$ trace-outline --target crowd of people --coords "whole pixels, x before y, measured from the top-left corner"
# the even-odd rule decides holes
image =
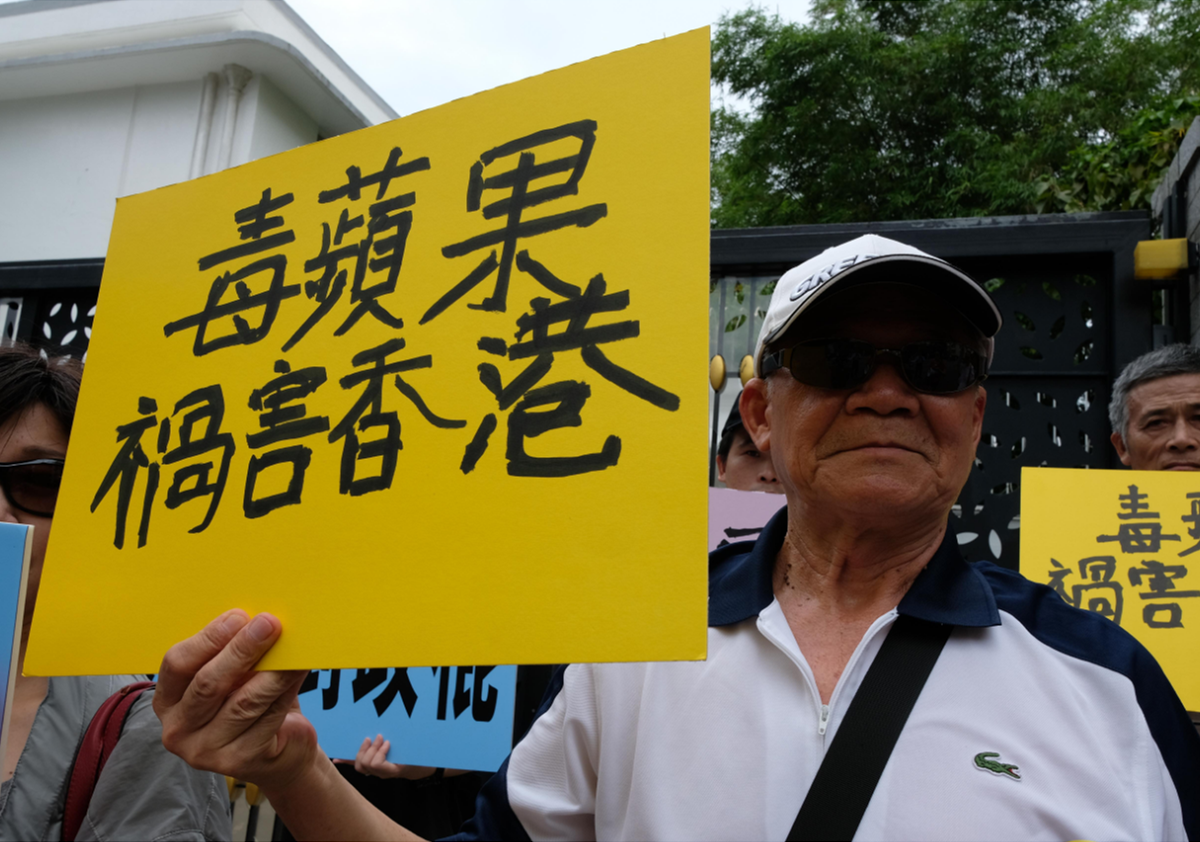
[[[722,432],[716,459],[720,478],[728,487],[782,493],[786,505],[754,542],[731,543],[710,556],[708,656],[704,662],[565,665],[555,670],[530,726],[496,775],[472,784],[456,839],[1200,839],[1200,738],[1170,684],[1147,651],[1115,623],[1066,604],[1051,590],[991,564],[964,562],[947,519],[972,467],[987,405],[986,379],[1002,318],[986,290],[954,265],[894,240],[869,234],[825,251],[781,277],[767,309],[754,357],[755,368]],[[386,735],[366,735],[354,764],[330,762],[295,702],[306,673],[254,670],[283,630],[277,617],[232,609],[165,654],[155,693],[135,703],[117,747],[100,777],[78,839],[223,839],[231,837],[225,774],[260,785],[295,839],[406,839],[450,831],[440,819],[416,826],[396,804],[463,775],[389,763]],[[37,587],[80,383],[80,364],[11,343],[0,349],[0,508],[4,519],[36,526],[25,631],[36,612]],[[0,797],[0,838],[58,839],[78,742],[100,703],[137,676],[42,678],[18,678]],[[1153,351],[1128,365],[1114,384],[1110,414],[1113,444],[1122,463],[1139,471],[1200,469],[1200,350],[1177,344]]]

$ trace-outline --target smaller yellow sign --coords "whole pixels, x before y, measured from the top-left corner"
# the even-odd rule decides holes
[[[1068,604],[1103,615],[1134,635],[1156,658],[1188,710],[1200,710],[1200,673],[1195,664],[1200,645],[1200,474],[1189,472],[1026,468],[1022,470],[1021,529],[1021,571],[1027,578],[1049,584]]]

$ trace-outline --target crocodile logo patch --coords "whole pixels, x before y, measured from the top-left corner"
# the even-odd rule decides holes
[[[1020,768],[1013,764],[1000,762],[994,759],[999,757],[999,752],[982,752],[974,756],[974,765],[978,768],[999,775],[1007,776],[1020,781],[1021,777],[1016,771]]]

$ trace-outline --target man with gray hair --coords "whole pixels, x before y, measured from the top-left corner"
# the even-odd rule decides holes
[[[1112,430],[1111,440],[1123,464],[1136,470],[1200,470],[1200,349],[1184,344],[1173,344],[1146,353],[1128,364],[1114,383],[1109,413]]]

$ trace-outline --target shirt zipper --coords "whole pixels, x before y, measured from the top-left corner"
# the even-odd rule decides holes
[[[793,654],[789,646],[765,628],[760,614],[758,621],[759,630],[793,661],[798,667],[814,698],[820,700],[820,695],[810,668],[803,659],[803,653],[797,652]],[[886,619],[893,619],[899,614],[894,608],[878,618],[855,649],[845,668],[843,676],[854,668],[864,646],[878,634],[880,629],[874,627]],[[839,679],[830,700],[830,705],[821,704],[818,723],[818,734],[824,738],[827,731],[832,703],[838,699],[843,681]],[[794,636],[789,642],[794,643]],[[794,655],[800,655],[798,660]]]

